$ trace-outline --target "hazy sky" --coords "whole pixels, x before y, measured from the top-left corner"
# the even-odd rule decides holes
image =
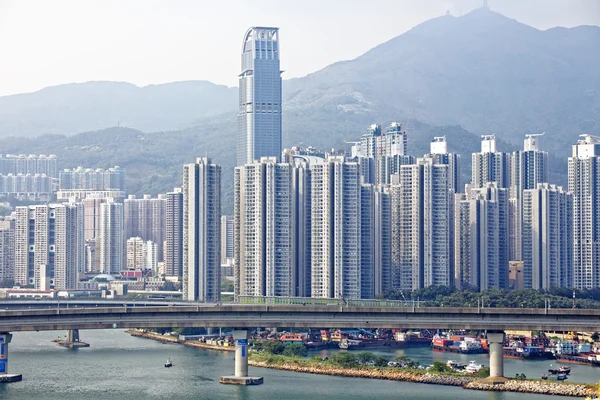
[[[340,60],[351,59],[428,19],[442,15],[447,10],[456,17],[479,6],[483,0],[203,0],[0,0],[0,95],[28,92],[56,84],[97,80],[128,81],[140,86],[182,80],[206,80],[230,86],[236,86],[240,65],[241,40],[247,28],[254,25],[280,26],[281,56],[284,78],[303,76]],[[600,25],[600,0],[488,0],[491,9],[540,29],[547,29],[554,26]]]

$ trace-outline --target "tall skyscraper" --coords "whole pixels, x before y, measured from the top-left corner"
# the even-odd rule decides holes
[[[221,264],[224,265],[234,258],[234,216],[223,215],[221,218]]]
[[[369,298],[376,298],[384,294],[392,289],[392,240],[391,199],[391,191],[389,185],[381,185],[373,188],[373,213],[372,217],[373,223],[373,231],[363,233],[362,238],[363,242],[371,237],[374,259],[373,263],[374,271],[374,293]]]
[[[310,164],[311,181],[311,297],[332,298],[361,298],[361,189],[359,165],[355,162],[346,162],[342,156],[329,156],[325,162]]]
[[[239,81],[239,101],[237,147],[237,165],[241,166],[264,157],[280,157],[282,149],[282,89],[279,53],[279,29],[271,27],[252,27],[245,33],[242,46],[241,71]]]
[[[6,283],[9,281],[14,280],[14,273],[15,265],[14,261],[15,241],[15,219],[10,215],[9,217],[0,217],[0,282]]]
[[[293,240],[293,219],[292,166],[287,163],[278,163],[276,158],[264,157],[257,161],[235,168],[234,188],[235,198],[234,211],[235,225],[238,229],[235,239],[235,259],[234,274],[237,285],[236,291],[238,295],[261,296],[293,296],[296,289]]]
[[[80,264],[84,263],[83,216],[83,208],[80,202],[69,204],[57,204],[16,207],[15,212],[15,284],[24,285],[33,285],[37,288],[45,289],[43,282],[49,282],[50,288],[59,289],[75,289],[77,284],[77,274]]]
[[[528,189],[523,192],[523,212],[522,216],[523,224],[522,234],[523,252],[524,288],[549,289],[555,287],[565,287],[569,288],[573,286],[573,237],[572,233],[573,225],[573,208],[572,195],[559,187],[545,183],[539,183],[535,189]]]
[[[124,253],[124,248],[125,244],[123,226],[123,203],[116,202],[112,199],[108,199],[100,204],[99,235],[96,244],[96,249],[98,264],[95,269],[104,274],[114,274],[124,269],[124,264],[125,260]]]
[[[487,182],[496,182],[498,187],[507,189],[510,185],[510,153],[497,152],[495,135],[483,135],[481,143],[481,152],[472,154],[472,179],[471,183],[474,188],[484,187]]]
[[[165,194],[159,194],[157,198],[153,198],[149,195],[145,195],[140,200],[133,195],[128,196],[123,202],[124,210],[124,223],[125,239],[133,237],[139,237],[146,241],[151,241],[157,244],[158,248],[158,261],[164,261],[163,250],[166,233],[166,206],[167,200]]]
[[[220,242],[221,190],[221,169],[219,165],[213,164],[210,158],[197,158],[196,163],[184,165],[183,172],[183,299],[190,301],[206,301],[210,302],[219,301],[220,297],[220,258],[221,246]]]
[[[417,160],[417,164],[401,166],[397,184],[392,183],[392,239],[393,243],[392,258],[392,272],[394,289],[415,290],[430,286],[449,286],[453,284],[454,274],[453,239],[453,192],[449,187],[448,165],[434,163],[433,159],[428,156]]]
[[[535,189],[539,183],[548,183],[548,153],[543,151],[539,150],[537,140],[538,134],[526,135],[524,142],[524,150],[513,152],[511,157],[510,180],[510,260],[523,260],[522,247],[523,233],[522,235],[523,217],[523,194],[524,190]]]
[[[568,160],[569,190],[573,195],[573,251],[574,287],[581,289],[587,288],[591,289],[600,288],[600,156],[600,138],[590,135],[582,135],[583,139],[579,140],[577,144],[573,146],[572,155]]]
[[[166,231],[164,252],[165,274],[168,276],[174,276],[181,277],[183,272],[183,193],[182,188],[175,188],[174,191],[166,194],[167,199],[166,204]]]
[[[483,188],[474,188],[470,185],[466,185],[465,194],[456,194],[455,209],[455,230],[454,234],[455,258],[455,284],[457,288],[462,289],[470,287],[479,290],[485,290],[489,288],[507,288],[509,263],[508,254],[508,188],[498,188],[496,182],[487,182]]]

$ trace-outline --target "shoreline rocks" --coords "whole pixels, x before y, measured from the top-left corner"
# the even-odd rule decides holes
[[[589,396],[593,391],[590,386],[585,384],[563,383],[543,381],[517,380],[509,380],[503,384],[490,384],[481,382],[479,377],[435,374],[424,372],[420,373],[393,369],[367,368],[345,368],[319,364],[309,365],[305,362],[296,362],[292,361],[276,364],[271,364],[264,361],[249,359],[249,365],[254,367],[275,369],[293,372],[348,377],[389,380],[416,383],[430,384],[462,387],[469,390],[500,391],[553,395],[558,396],[581,397]],[[209,345],[197,342],[181,342],[177,338],[153,333],[130,330],[126,332],[133,336],[146,338],[168,343],[177,343],[192,347],[200,348],[208,350],[227,351],[234,351],[234,347],[228,347]]]

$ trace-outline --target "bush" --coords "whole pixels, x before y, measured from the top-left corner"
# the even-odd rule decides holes
[[[452,372],[452,369],[445,364],[439,361],[434,361],[432,366],[431,366],[429,370],[433,372],[443,373]]]
[[[308,349],[303,344],[299,344],[295,343],[294,344],[284,345],[283,355],[290,357],[303,357],[307,356],[308,352]]]
[[[373,353],[365,351],[361,351],[355,355],[356,359],[356,360],[359,364],[364,365],[376,359],[376,357]]]
[[[262,343],[262,350],[268,353],[277,355],[283,353],[285,349],[285,345],[278,341],[267,341]]]
[[[482,378],[486,378],[490,376],[490,368],[488,367],[482,367],[477,374],[477,376]]]
[[[374,361],[375,366],[380,367],[385,367],[388,365],[388,361],[386,358],[379,356],[381,357],[376,357],[376,359]]]
[[[328,359],[333,363],[346,368],[352,368],[358,366],[358,362],[356,356],[348,352],[340,352],[332,356]]]

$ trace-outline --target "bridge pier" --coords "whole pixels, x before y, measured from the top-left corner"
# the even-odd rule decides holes
[[[65,341],[59,339],[55,341],[59,346],[68,348],[72,349],[74,348],[87,347],[91,346],[87,343],[80,341],[79,329],[67,329],[67,336]]]
[[[5,332],[0,332],[0,383],[5,383],[21,381],[22,379],[22,374],[8,374],[8,362],[9,344],[12,339],[12,334]]]
[[[505,340],[505,335],[504,331],[488,331],[487,336],[489,348],[490,360],[490,376],[484,379],[485,383],[502,384],[508,380],[504,377],[504,358],[503,351]]]
[[[233,336],[235,343],[235,363],[234,376],[220,376],[220,383],[225,384],[250,385],[258,385],[263,383],[263,377],[248,377],[248,330],[233,330]]]

